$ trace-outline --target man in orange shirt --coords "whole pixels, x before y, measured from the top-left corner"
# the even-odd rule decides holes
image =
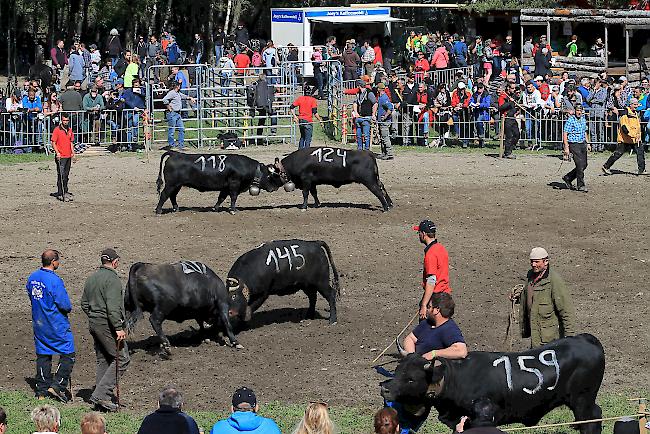
[[[317,108],[318,108],[316,99],[311,96],[305,94],[305,95],[298,97],[290,106],[294,120],[298,123],[300,132],[299,149],[307,148],[310,147],[313,131],[313,117],[316,117],[322,124],[322,119],[317,112]],[[294,110],[297,106],[298,110],[298,115],[296,115]]]
[[[245,52],[241,52],[234,57],[233,61],[237,70],[237,75],[245,75],[246,73],[245,69],[250,67],[251,60],[248,54],[248,50]]]
[[[54,128],[51,139],[52,146],[54,150],[58,177],[57,182],[57,192],[50,195],[61,201],[73,201],[72,194],[68,190],[68,181],[72,160],[75,155],[73,145],[73,133],[69,125],[69,114],[62,114],[60,124]]]
[[[423,268],[423,284],[424,293],[420,304],[419,313],[420,319],[426,319],[427,311],[427,305],[431,298],[432,294],[442,292],[451,293],[451,289],[449,285],[449,266],[448,253],[444,246],[437,241],[436,236],[436,225],[431,221],[425,218],[419,225],[413,226],[413,230],[418,232],[420,242],[426,245]]]

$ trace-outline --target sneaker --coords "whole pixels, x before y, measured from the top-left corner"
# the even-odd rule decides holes
[[[75,201],[74,200],[71,194],[70,193],[66,193],[65,196],[65,200],[69,202]]]
[[[69,402],[68,395],[65,391],[61,391],[57,390],[52,387],[50,387],[47,392],[60,402],[65,404]]]
[[[637,173],[639,175],[644,175],[645,173],[645,169],[641,170],[640,168]]]
[[[59,193],[57,192],[53,192],[49,194],[51,197],[55,197],[55,199],[58,195],[59,197]]]
[[[612,173],[609,169],[604,166],[601,167],[602,172],[606,175],[612,175]]]
[[[563,177],[562,178],[563,182],[564,182],[568,189],[573,190],[575,189],[571,181],[565,176]]]
[[[91,397],[90,400],[91,404],[93,404],[95,408],[105,411],[110,412],[116,412],[119,410],[119,406],[116,404],[110,401],[97,399]]]
[[[387,155],[385,158],[385,160],[393,160],[394,158],[394,156],[392,155]]]
[[[516,159],[516,156],[512,154],[508,154],[503,156],[504,159]]]
[[[577,191],[585,193],[589,192],[588,191],[588,190],[586,186],[581,186],[577,188]]]

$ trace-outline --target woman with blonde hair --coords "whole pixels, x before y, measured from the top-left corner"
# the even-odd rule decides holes
[[[293,434],[334,434],[334,426],[329,416],[327,403],[319,402],[311,402],[307,407],[303,418],[294,431]]]
[[[389,407],[384,407],[375,414],[374,419],[374,432],[377,434],[396,434],[400,432],[399,420],[397,411],[393,408]]]

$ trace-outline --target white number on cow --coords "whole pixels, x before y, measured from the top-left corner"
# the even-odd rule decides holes
[[[201,156],[194,161],[194,163],[201,163],[201,171],[204,171],[206,166],[206,161],[211,162],[212,170],[216,168],[219,172],[223,172],[225,169],[225,162],[227,155],[218,155],[219,160],[218,167],[216,161],[216,156],[213,155],[206,159],[205,156]]]
[[[532,389],[524,387],[521,389],[528,394],[535,394],[540,390],[544,382],[544,378],[543,374],[539,369],[526,366],[526,361],[531,360],[536,360],[535,356],[523,355],[517,357],[517,363],[521,371],[532,373],[537,377],[537,385]],[[555,371],[555,383],[551,386],[547,387],[547,390],[554,390],[559,381],[560,373],[560,369],[555,350],[545,350],[539,354],[537,358],[539,362],[546,366],[553,367]],[[494,368],[503,362],[506,375],[506,381],[508,389],[512,391],[514,387],[512,377],[512,364],[509,357],[505,355],[493,361]]]
[[[293,263],[292,256],[296,259],[300,258],[301,264],[295,267],[296,270],[300,270],[305,266],[306,262],[304,256],[297,252],[299,245],[292,245],[289,247],[285,246],[281,248],[277,247],[269,250],[266,260],[266,265],[269,266],[274,263],[276,273],[280,273],[279,260],[283,259],[287,259],[289,270],[292,270],[294,266],[294,261]]]
[[[335,149],[331,148],[318,148],[310,154],[317,157],[319,162],[326,162],[330,163],[335,160],[330,156],[335,153],[336,156],[341,157],[342,161],[342,166],[346,168],[346,161],[347,151],[340,149],[336,149],[336,154]]]

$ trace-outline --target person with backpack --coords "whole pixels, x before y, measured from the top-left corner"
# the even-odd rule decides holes
[[[113,66],[115,66],[122,53],[123,49],[119,37],[119,33],[117,29],[113,28],[110,32],[106,44],[106,52],[111,59]]]
[[[370,145],[371,121],[376,118],[378,106],[377,99],[371,88],[370,83],[363,80],[358,80],[359,92],[353,105],[353,109],[352,116],[355,120],[357,145],[358,150],[370,150]]]
[[[257,138],[258,145],[264,144],[263,133],[263,128],[266,124],[266,120],[267,116],[270,116],[271,129],[270,133],[274,135],[276,134],[277,118],[273,110],[274,94],[274,87],[267,79],[265,74],[261,73],[258,80],[254,86],[254,95],[253,102],[254,104],[253,113],[257,112],[258,120]]]

